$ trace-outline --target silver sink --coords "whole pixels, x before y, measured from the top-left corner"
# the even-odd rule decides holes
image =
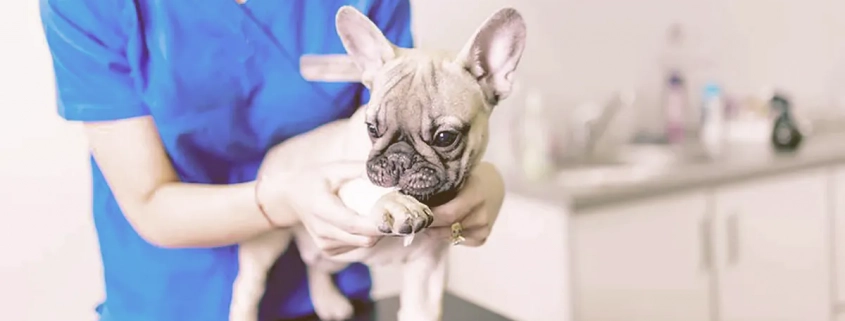
[[[555,179],[558,185],[574,188],[591,188],[605,186],[625,185],[640,182],[664,174],[670,169],[701,164],[712,163],[718,160],[697,146],[679,147],[664,145],[637,144],[623,147],[614,157],[596,158],[562,164],[558,169]]]

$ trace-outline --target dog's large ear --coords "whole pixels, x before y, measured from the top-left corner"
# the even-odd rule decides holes
[[[500,10],[487,19],[469,40],[457,57],[457,62],[463,65],[466,70],[477,79],[487,99],[494,105],[509,95],[513,86],[513,74],[519,63],[525,46],[526,28],[523,18],[515,9],[507,8]]]
[[[348,54],[362,72],[362,82],[365,86],[370,87],[375,73],[387,61],[396,57],[396,47],[388,40],[374,23],[366,16],[352,6],[343,6],[338,11],[336,15],[336,26],[337,32]]]

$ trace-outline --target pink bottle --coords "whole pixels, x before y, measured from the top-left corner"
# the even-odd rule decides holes
[[[688,99],[683,80],[677,72],[673,72],[669,78],[668,84],[665,92],[663,109],[665,122],[665,132],[667,141],[671,144],[683,142],[686,130],[685,127],[686,113],[688,110]]]

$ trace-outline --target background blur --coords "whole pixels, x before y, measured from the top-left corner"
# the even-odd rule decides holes
[[[508,177],[508,196],[499,222],[486,247],[455,250],[450,265],[450,292],[515,320],[635,320],[804,321],[845,320],[845,254],[845,165],[845,136],[837,132],[845,106],[845,1],[837,0],[459,0],[415,0],[413,29],[419,46],[458,50],[482,21],[502,6],[519,8],[528,24],[528,45],[517,75],[519,88],[494,114],[488,159],[499,164]],[[37,1],[4,1],[0,5],[0,107],[7,111],[0,119],[0,275],[0,311],[3,320],[94,320],[93,307],[103,297],[97,246],[91,221],[87,151],[78,125],[65,123],[56,115],[52,71],[39,20]],[[805,138],[797,151],[773,153],[768,139],[780,114],[769,109],[773,88],[789,97],[788,127],[798,128]],[[376,297],[395,295],[396,269],[376,270]],[[666,80],[675,70],[682,70],[685,91],[671,85]],[[683,45],[666,44],[672,26],[680,33]],[[665,132],[674,126],[682,126],[683,140]]]

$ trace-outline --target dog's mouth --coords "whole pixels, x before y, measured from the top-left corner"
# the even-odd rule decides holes
[[[367,173],[369,178],[374,184],[384,187],[396,187],[412,196],[419,196],[423,198],[427,198],[439,192],[445,184],[441,178],[437,170],[426,166],[414,166],[408,169],[398,169],[394,167],[386,167],[375,164],[371,164],[368,168]]]
[[[458,193],[458,189],[452,189],[441,192],[436,193],[418,194],[413,191],[409,191],[400,188],[400,193],[402,193],[413,197],[422,203],[430,207],[436,207],[444,204],[450,201],[456,197]]]
[[[437,171],[429,167],[422,167],[415,171],[407,171],[400,175],[397,186],[402,190],[420,195],[435,194],[442,184],[439,175],[437,175]]]
[[[425,162],[399,162],[387,156],[368,162],[367,171],[368,177],[372,183],[382,187],[397,187],[401,193],[408,195],[429,206],[436,206],[448,202],[457,194],[457,188],[445,180],[445,173]],[[405,166],[396,166],[400,164]]]

